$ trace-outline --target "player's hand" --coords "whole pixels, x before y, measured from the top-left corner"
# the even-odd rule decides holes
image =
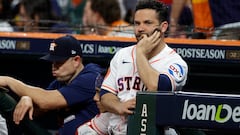
[[[13,122],[14,120],[15,124],[19,124],[21,120],[23,120],[24,117],[27,112],[28,112],[29,116],[30,121],[31,120],[33,119],[32,115],[33,117],[33,111],[34,111],[32,99],[31,98],[27,96],[23,96],[18,103],[15,108],[13,116]]]
[[[136,98],[128,100],[125,102],[121,102],[118,107],[118,111],[119,115],[126,115],[133,114],[134,113],[133,109],[134,111],[136,104]]]
[[[155,30],[152,35],[148,36],[147,34],[143,34],[142,37],[142,38],[137,44],[137,51],[141,53],[146,56],[157,46],[159,45],[162,39],[161,36],[161,32],[159,30]]]
[[[7,81],[5,81],[9,78],[6,76],[0,76],[0,86],[5,87],[7,86]]]
[[[97,102],[96,103],[98,108],[100,112],[101,113],[107,112],[106,111],[106,110],[104,106],[102,105],[100,101],[99,101]]]

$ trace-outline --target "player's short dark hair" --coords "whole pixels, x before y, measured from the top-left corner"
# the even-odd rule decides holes
[[[168,15],[169,9],[168,11],[168,6],[164,4],[164,3],[159,0],[139,0],[137,4],[136,5],[135,12],[142,9],[151,9],[155,10],[158,14],[159,21],[161,22],[169,20],[168,19],[168,17],[169,13]]]

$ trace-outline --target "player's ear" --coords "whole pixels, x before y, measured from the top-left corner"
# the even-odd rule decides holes
[[[163,21],[161,24],[161,32],[164,33],[167,31],[168,27],[168,22],[167,21]]]

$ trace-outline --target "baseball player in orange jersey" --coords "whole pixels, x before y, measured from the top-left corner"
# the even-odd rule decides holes
[[[134,17],[134,30],[137,40],[137,44],[132,46],[126,47],[118,51],[111,60],[109,69],[104,79],[101,89],[101,102],[107,111],[111,112],[112,116],[110,118],[108,127],[109,133],[116,135],[126,135],[127,131],[127,116],[133,113],[136,103],[136,93],[139,91],[174,91],[181,90],[186,83],[188,70],[188,66],[179,54],[178,54],[164,42],[164,32],[166,32],[168,25],[167,18],[168,12],[167,6],[156,0],[140,0],[137,4]]]

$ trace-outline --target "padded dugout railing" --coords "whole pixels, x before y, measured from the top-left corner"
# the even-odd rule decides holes
[[[197,92],[180,92],[182,91],[174,93],[160,92],[153,93],[149,92],[139,92],[137,95],[137,104],[135,109],[134,114],[129,116],[128,127],[128,135],[161,135],[160,133],[162,127],[173,127],[177,129],[181,128],[198,129],[203,129],[203,131],[207,129],[211,130],[215,130],[228,131],[227,133],[234,133],[238,134],[240,131],[239,123],[240,121],[240,95],[228,94],[199,93]]]

